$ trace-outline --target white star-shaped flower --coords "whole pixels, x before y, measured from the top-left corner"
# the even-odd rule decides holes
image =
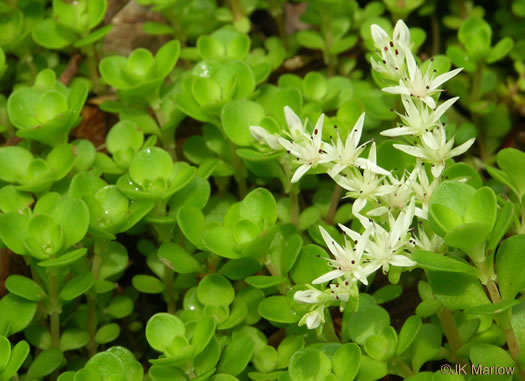
[[[352,213],[357,216],[366,204],[368,199],[372,199],[377,200],[377,196],[382,196],[393,191],[395,187],[383,184],[384,176],[378,174],[377,167],[384,171],[381,167],[377,166],[376,151],[375,143],[372,143],[368,157],[364,164],[363,173],[358,170],[352,171],[344,176],[340,175],[333,177],[334,181],[347,191],[346,197],[350,197],[355,199],[352,209]]]
[[[388,271],[390,265],[402,267],[410,267],[417,264],[407,256],[405,250],[406,245],[410,237],[409,229],[415,212],[415,199],[412,199],[407,208],[401,211],[396,220],[390,215],[389,222],[390,230],[388,231],[374,222],[368,222],[367,230],[371,228],[373,230],[366,248],[366,256],[369,261],[366,267],[366,272],[372,272],[382,267],[384,274]]]
[[[374,163],[364,158],[359,157],[365,149],[366,143],[359,145],[362,133],[365,115],[365,113],[362,113],[355,124],[351,131],[349,132],[345,143],[343,143],[338,132],[337,137],[337,142],[330,153],[331,157],[335,156],[334,160],[335,164],[327,173],[332,177],[336,177],[343,169],[350,167],[367,168],[376,173],[388,176],[389,172],[378,166]]]
[[[418,136],[426,132],[432,131],[435,127],[439,125],[441,116],[460,98],[458,97],[452,98],[444,102],[434,110],[423,106],[417,107],[411,96],[402,95],[403,103],[407,114],[403,115],[398,113],[403,124],[400,126],[380,132],[384,136],[394,137],[408,135]]]
[[[259,143],[267,145],[274,150],[281,150],[282,146],[279,144],[278,135],[270,134],[267,130],[262,127],[258,126],[250,126],[250,130],[251,134]]]
[[[278,138],[279,142],[287,151],[289,153],[296,157],[298,162],[301,164],[297,169],[292,177],[291,182],[294,183],[298,182],[303,175],[311,168],[315,168],[319,164],[326,163],[332,161],[333,157],[327,154],[324,148],[328,145],[322,141],[322,131],[324,120],[324,113],[319,118],[314,128],[312,135],[304,137],[300,140],[289,141],[281,137]],[[297,129],[292,134],[296,134],[299,139],[300,133]]]
[[[427,162],[431,163],[433,166],[431,171],[433,176],[436,177],[440,176],[445,166],[445,161],[451,158],[462,154],[470,148],[476,139],[474,137],[457,147],[453,148],[454,142],[454,137],[447,141],[445,130],[441,125],[432,131],[421,135],[421,145],[414,146],[399,144],[393,144],[394,147],[408,154]]]
[[[435,77],[435,71],[430,71],[430,67],[424,75],[417,65],[414,57],[408,49],[406,55],[406,60],[408,71],[408,77],[405,77],[399,80],[399,85],[397,86],[383,88],[382,90],[388,93],[397,94],[402,94],[420,99],[432,109],[436,109],[436,104],[432,96],[443,91],[438,87],[459,73],[463,69],[460,68],[450,71]]]
[[[329,234],[325,229],[319,227],[322,236],[334,258],[329,260],[329,264],[335,269],[315,279],[312,283],[315,284],[325,283],[337,278],[344,277],[344,280],[350,283],[360,280],[364,285],[368,285],[367,276],[371,274],[366,272],[362,261],[362,257],[368,241],[370,231],[365,231],[362,236],[356,233],[351,237],[354,243],[353,247],[345,236],[345,248],[341,247]],[[348,229],[341,225],[339,225],[343,229]]]
[[[375,47],[378,49],[381,61],[377,62],[371,57],[372,68],[378,72],[385,74],[394,80],[399,80],[405,73],[405,57],[406,51],[410,49],[410,33],[405,23],[400,19],[395,26],[392,39],[380,26],[373,24],[371,27],[371,32]]]

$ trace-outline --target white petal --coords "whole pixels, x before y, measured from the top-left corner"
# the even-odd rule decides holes
[[[410,45],[410,34],[409,30],[407,26],[402,19],[399,19],[396,24],[394,30],[393,36],[394,40],[398,43],[401,43],[404,47],[408,49]]]
[[[411,127],[401,126],[403,127],[398,127],[390,129],[380,132],[381,135],[391,137],[395,137],[400,136],[409,135],[414,133],[414,131]]]
[[[329,176],[333,178],[339,174],[346,166],[346,165],[340,163],[336,163],[328,172]]]
[[[406,256],[402,255],[392,255],[391,259],[390,260],[390,264],[400,267],[408,267],[416,265],[416,262],[415,262]]]
[[[376,46],[380,49],[384,48],[383,47],[382,44],[384,44],[386,40],[389,40],[390,38],[386,32],[379,26],[376,24],[372,24],[371,27],[371,34]]]
[[[345,232],[353,241],[361,239],[361,235],[342,224],[338,224],[339,228]]]
[[[321,314],[317,311],[312,311],[305,316],[307,316],[305,321],[308,328],[309,329],[315,329],[319,327],[321,323],[322,319]]]
[[[294,183],[298,182],[301,178],[312,166],[312,165],[308,163],[309,164],[304,164],[299,167],[295,172],[291,180],[292,183]]]
[[[402,151],[412,156],[414,156],[420,158],[425,158],[425,154],[421,148],[407,145],[397,144],[393,144],[393,146],[397,149]]]
[[[445,82],[457,75],[457,74],[463,70],[463,68],[457,68],[457,69],[450,71],[440,75],[432,80],[430,86],[433,89],[435,89]]]
[[[410,50],[407,49],[406,54],[406,61],[410,79],[412,80],[415,78],[417,70],[419,70],[418,68],[414,57]]]
[[[332,280],[340,277],[344,275],[344,272],[340,270],[336,269],[329,272],[319,277],[312,281],[312,284],[319,284],[328,282]]]
[[[322,140],[322,132],[324,121],[324,114],[321,114],[321,115],[318,119],[313,132],[313,142],[314,146],[318,149],[320,149],[321,144]]]
[[[302,138],[304,135],[304,129],[301,120],[289,106],[285,106],[284,109],[285,118],[293,140]]]
[[[360,212],[365,206],[367,202],[367,200],[363,198],[359,198],[355,200],[352,206],[352,212],[354,216],[357,216]]]
[[[390,172],[387,171],[381,167],[369,160],[362,158],[357,158],[356,163],[360,168],[369,170],[377,174],[384,175],[390,175]]]
[[[431,172],[434,177],[435,178],[439,177],[443,171],[444,167],[445,166],[441,163],[439,163],[432,166],[431,171]]]
[[[434,98],[430,96],[426,96],[419,98],[432,109],[434,109],[436,108],[436,104]]]
[[[454,97],[444,102],[438,107],[436,109],[433,115],[433,122],[434,122],[438,121],[441,116],[460,98],[458,97]]]
[[[403,85],[398,85],[400,86],[395,86],[382,88],[382,91],[392,94],[399,94],[410,95],[411,93],[409,89]]]
[[[435,137],[433,133],[427,132],[429,133],[424,133],[421,137],[424,144],[432,150],[437,151],[439,148],[439,142],[437,142]]]
[[[373,217],[381,216],[387,213],[388,212],[388,208],[383,206],[382,207],[378,207],[367,212],[367,215]]]
[[[352,130],[348,135],[346,143],[346,149],[349,149],[349,147],[356,148],[359,144],[359,142],[361,138],[364,121],[365,115],[364,111],[358,119],[355,124]]]
[[[324,240],[331,253],[332,253],[335,258],[338,258],[340,255],[340,253],[344,252],[343,248],[336,242],[322,226],[319,226],[319,229]]]
[[[471,147],[475,140],[475,138],[471,138],[466,142],[457,147],[456,147],[450,151],[448,156],[450,157],[454,157],[460,155],[464,153]]]
[[[297,291],[294,295],[294,299],[295,301],[309,304],[313,304],[318,303],[323,294],[321,291],[315,290],[306,290],[304,291]]]

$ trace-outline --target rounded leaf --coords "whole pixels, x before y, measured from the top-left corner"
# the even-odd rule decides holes
[[[184,336],[185,332],[185,327],[183,322],[176,316],[166,313],[157,313],[149,319],[146,325],[146,337],[149,344],[152,348],[160,352],[165,352],[166,350],[177,336]]]
[[[217,274],[210,274],[200,281],[197,287],[197,296],[199,300],[203,305],[216,306],[228,306],[233,302],[235,294],[231,284],[224,276]]]
[[[255,102],[247,100],[237,100],[226,104],[223,108],[221,114],[221,120],[225,133],[232,142],[238,145],[245,146],[249,146],[254,140],[249,128],[254,125],[259,125],[262,120],[265,116],[264,108]]]

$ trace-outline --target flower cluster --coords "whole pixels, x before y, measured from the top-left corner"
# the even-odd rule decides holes
[[[400,269],[413,267],[417,264],[410,258],[411,252],[418,249],[440,252],[444,245],[443,239],[429,232],[422,223],[427,219],[430,196],[440,182],[447,160],[462,154],[471,147],[474,138],[454,148],[454,137],[448,137],[441,117],[459,98],[449,99],[437,106],[437,99],[442,91],[439,87],[463,69],[457,69],[438,75],[431,63],[425,72],[418,64],[410,48],[410,32],[401,19],[396,25],[392,39],[383,29],[376,25],[372,25],[372,36],[381,61],[371,60],[373,69],[397,85],[383,88],[384,92],[400,95],[406,113],[398,113],[401,121],[400,126],[382,131],[381,136],[404,138],[407,144],[393,144],[395,148],[415,157],[414,169],[408,170],[399,178],[377,164],[376,143],[372,140],[361,143],[365,114],[361,115],[344,140],[339,134],[328,143],[322,140],[322,132],[325,118],[322,114],[310,133],[297,115],[287,106],[284,111],[289,130],[280,135],[270,134],[263,127],[251,126],[251,132],[255,139],[274,150],[287,150],[290,165],[297,167],[291,179],[292,183],[298,182],[310,169],[319,167],[347,192],[345,196],[353,199],[352,212],[361,224],[361,233],[339,224],[344,234],[343,245],[320,226],[321,234],[332,256],[327,262],[334,269],[314,280],[313,284],[332,282],[327,290],[321,291],[311,286],[305,291],[296,292],[294,300],[311,305],[310,310],[299,323],[312,328],[320,327],[324,320],[324,310],[328,305],[338,304],[342,310],[351,298],[358,298],[358,283],[367,285],[369,276],[380,269],[386,274],[393,266]],[[411,228],[415,216],[420,219],[420,225],[415,234]]]

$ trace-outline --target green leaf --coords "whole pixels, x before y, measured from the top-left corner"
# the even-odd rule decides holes
[[[412,353],[412,369],[417,372],[424,363],[434,358],[440,352],[442,337],[439,328],[433,324],[423,324],[419,330],[416,337],[412,343],[411,347]]]
[[[67,199],[58,204],[52,215],[62,228],[64,237],[64,247],[68,248],[82,240],[85,236],[89,227],[90,217],[88,208],[84,201],[77,199]]]
[[[206,248],[213,253],[226,258],[235,259],[240,258],[241,254],[236,251],[236,247],[234,238],[231,230],[221,226],[216,226],[207,230],[204,237],[203,242]]]
[[[234,339],[225,348],[217,368],[218,372],[229,374],[235,376],[239,375],[247,366],[254,352],[254,346],[252,340],[248,337],[242,336]]]
[[[477,369],[480,364],[481,368],[488,367],[506,367],[513,368],[515,364],[509,353],[505,350],[495,345],[483,343],[475,343],[470,348],[469,358]],[[508,379],[513,378],[509,376]]]
[[[122,272],[127,267],[128,261],[128,256],[126,248],[121,244],[117,242],[112,241],[107,244],[104,248],[104,254],[102,258],[102,264],[100,269],[99,278],[103,280],[114,276]]]
[[[254,140],[250,132],[249,127],[255,125],[259,125],[265,114],[263,107],[255,102],[247,100],[237,100],[228,103],[224,106],[221,112],[221,122],[225,132],[229,139],[234,143],[241,146],[248,146],[252,144]]]
[[[61,49],[73,43],[78,38],[75,32],[52,19],[53,18],[48,18],[37,25],[33,28],[32,33],[33,40],[38,44],[48,49]]]
[[[458,38],[463,45],[467,50],[475,59],[479,59],[489,52],[491,43],[492,31],[490,25],[480,17],[476,16],[471,16],[464,22],[458,32]]]
[[[376,380],[381,379],[387,375],[388,371],[386,363],[382,361],[373,359],[365,355],[362,355],[360,361],[360,366],[358,375],[357,380]]]
[[[110,33],[113,28],[113,25],[106,25],[94,31],[85,37],[81,39],[76,41],[73,45],[75,47],[82,47],[96,43],[98,41],[102,40],[106,35]]]
[[[69,265],[75,262],[84,256],[87,252],[87,248],[83,248],[74,250],[61,255],[61,256],[43,261],[39,262],[38,265],[42,267],[61,267]]]
[[[496,219],[497,205],[496,195],[490,187],[482,187],[477,190],[472,197],[465,210],[464,219],[465,223],[469,223],[474,222],[486,224],[491,231]]]
[[[10,275],[5,282],[5,286],[9,292],[28,300],[32,301],[37,302],[41,300],[47,296],[44,290],[35,282],[31,279],[24,276],[18,275]]]
[[[211,36],[200,36],[197,40],[197,48],[202,59],[213,59],[222,57],[225,55],[225,51],[224,47],[221,43]]]
[[[111,323],[104,325],[98,329],[95,335],[94,341],[98,344],[106,344],[113,341],[117,339],[120,334],[120,326],[115,323]]]
[[[208,106],[220,103],[222,96],[222,90],[218,83],[212,79],[204,77],[199,77],[194,79],[192,83],[192,92],[193,96],[199,105],[204,106]]]
[[[64,357],[61,351],[57,349],[51,348],[53,349],[48,349],[40,353],[32,363],[28,371],[28,377],[32,379],[36,378],[37,379],[43,378],[59,368],[64,361]]]
[[[298,32],[296,36],[298,41],[300,45],[312,49],[323,50],[325,45],[324,41],[318,32],[311,30],[303,30]]]
[[[90,338],[89,333],[83,330],[79,329],[67,329],[61,333],[60,340],[60,349],[62,352],[79,349],[85,346],[89,343]]]
[[[463,273],[425,270],[433,292],[437,300],[443,304],[447,309],[454,310],[462,309],[490,303],[478,279],[470,275]]]
[[[145,22],[143,25],[143,29],[144,33],[151,35],[158,35],[173,34],[174,31],[172,27],[166,24],[157,22],[153,22],[149,21],[150,22]]]
[[[326,258],[328,258],[326,251],[319,246],[311,244],[302,247],[295,264],[291,270],[290,275],[293,281],[297,284],[311,283],[315,279],[332,270],[332,269],[327,263]]]
[[[251,40],[249,36],[244,34],[239,34],[229,42],[226,47],[226,55],[231,58],[236,59],[243,59],[249,53]]]
[[[514,213],[514,208],[513,204],[509,201],[505,201],[501,209],[500,210],[488,241],[487,250],[492,251],[496,248],[510,227]]]
[[[0,371],[4,369],[8,363],[11,356],[11,347],[10,342],[6,337],[2,336],[0,336]],[[0,378],[1,379],[3,380],[3,378]]]
[[[500,60],[504,58],[512,49],[514,45],[514,41],[509,37],[505,37],[499,41],[491,50],[489,54],[486,59],[488,63],[492,63]]]
[[[261,301],[258,307],[258,311],[261,317],[273,322],[281,323],[285,323],[292,324],[297,322],[301,317],[292,309],[285,296],[270,296]]]
[[[199,272],[201,269],[201,265],[197,259],[196,259],[182,248],[182,247],[176,244],[172,243],[164,243],[159,247],[158,254],[159,258],[177,273],[181,273],[183,274]]]
[[[6,294],[0,301],[0,327],[6,327],[8,334],[5,335],[8,336],[21,331],[27,327],[32,321],[37,309],[37,303],[26,300],[12,294]],[[16,310],[16,314],[11,313]]]
[[[337,377],[341,380],[347,380],[351,381],[355,378],[359,370],[360,359],[361,357],[361,352],[360,348],[357,344],[353,343],[346,343],[348,344],[341,345],[335,352],[332,357],[332,361],[333,371]]]
[[[203,305],[220,307],[221,306],[228,306],[233,302],[235,294],[231,284],[224,276],[217,274],[208,275],[200,281],[197,287],[197,296],[199,300]]]
[[[177,336],[184,336],[185,332],[185,327],[183,322],[177,317],[171,314],[165,313],[157,313],[149,319],[146,325],[146,338],[150,346],[154,349],[160,352],[165,352]]]
[[[455,272],[468,274],[477,277],[481,276],[478,269],[466,263],[453,258],[428,251],[418,250],[412,254],[412,259],[418,263],[422,268],[430,270],[440,271]]]
[[[286,278],[281,276],[273,276],[255,275],[257,276],[252,276],[245,278],[245,282],[254,287],[262,289],[272,287],[280,284],[286,281]]]
[[[469,314],[491,315],[498,314],[511,308],[516,305],[520,303],[518,300],[512,299],[514,300],[507,300],[496,303],[492,303],[484,305],[469,308],[464,311]]]
[[[239,259],[229,260],[219,269],[219,273],[223,275],[232,280],[238,280],[243,279],[255,273],[261,269],[262,265],[256,260],[252,258],[241,258]]]
[[[27,228],[29,221],[29,217],[18,213],[8,213],[0,215],[0,238],[7,247],[14,252],[21,255],[27,254],[24,242],[27,232]]]
[[[26,341],[22,340],[15,345],[11,350],[11,354],[9,360],[4,369],[0,373],[0,379],[5,380],[9,380],[12,378],[22,365],[27,357],[30,351],[30,346]]]
[[[194,348],[194,352],[196,355],[202,352],[208,345],[214,336],[216,325],[214,320],[210,318],[204,318],[199,320],[195,326],[193,332],[192,340],[192,344]]]
[[[94,283],[94,277],[93,272],[89,271],[77,275],[73,278],[64,286],[59,295],[60,299],[66,301],[70,301],[85,293],[90,290]]]
[[[398,341],[397,345],[396,354],[400,355],[405,352],[411,344],[417,335],[422,325],[422,319],[418,316],[415,315],[408,317],[402,327],[398,337]]]
[[[374,359],[379,360],[386,361],[394,355],[397,342],[397,336],[395,330],[391,327],[384,327],[378,334],[374,334],[368,337],[365,342],[364,347],[367,354]]]
[[[518,192],[517,196],[521,199],[521,198],[525,192],[525,174],[521,170],[525,164],[525,153],[513,148],[506,148],[499,151],[497,155],[497,161],[498,165],[506,174],[511,184]]]
[[[208,233],[206,230],[206,222],[205,217],[201,210],[190,205],[182,205],[177,213],[177,219],[180,228],[186,238],[194,245],[199,248],[203,248],[203,240]]]
[[[523,253],[525,249],[525,235],[521,234],[510,237],[503,241],[499,247],[496,256],[496,264],[498,279],[498,283],[501,294],[503,300],[512,300],[519,292],[525,288],[525,274],[519,270],[524,263],[524,258]]]
[[[104,312],[109,315],[115,318],[120,319],[130,315],[133,311],[134,304],[132,299],[126,296],[118,296],[113,298],[109,305],[105,308]]]
[[[150,294],[156,294],[160,293],[164,291],[164,284],[157,278],[153,276],[147,275],[135,275],[132,279],[132,283],[134,288],[140,292]]]
[[[300,350],[304,347],[305,343],[304,338],[298,335],[291,335],[284,338],[279,345],[277,351],[278,357],[278,361],[277,368],[287,368],[293,354]]]
[[[33,159],[31,152],[21,147],[16,146],[0,147],[0,167],[3,169],[0,173],[0,179],[9,183],[18,183],[22,181],[27,174],[28,169]]]
[[[277,209],[275,199],[270,191],[264,188],[257,188],[250,192],[243,200],[240,205],[239,212],[239,217],[245,219],[249,220],[258,225],[261,230],[265,230],[273,226],[277,218]]]
[[[307,74],[304,78],[303,83],[303,88],[305,97],[310,99],[317,100],[321,100],[326,94],[328,90],[327,82],[323,75],[317,72],[312,71]]]
[[[322,380],[331,373],[332,363],[327,355],[321,351],[313,348],[307,348],[296,352],[292,357],[289,366],[289,374],[291,381],[315,381]]]
[[[343,324],[342,329],[346,331],[349,337],[355,342],[363,346],[368,337],[379,332],[384,328],[390,326],[390,317],[387,311],[381,307],[374,304],[364,304],[360,303],[358,310],[355,312],[349,312],[350,316],[348,320],[348,324]]]

